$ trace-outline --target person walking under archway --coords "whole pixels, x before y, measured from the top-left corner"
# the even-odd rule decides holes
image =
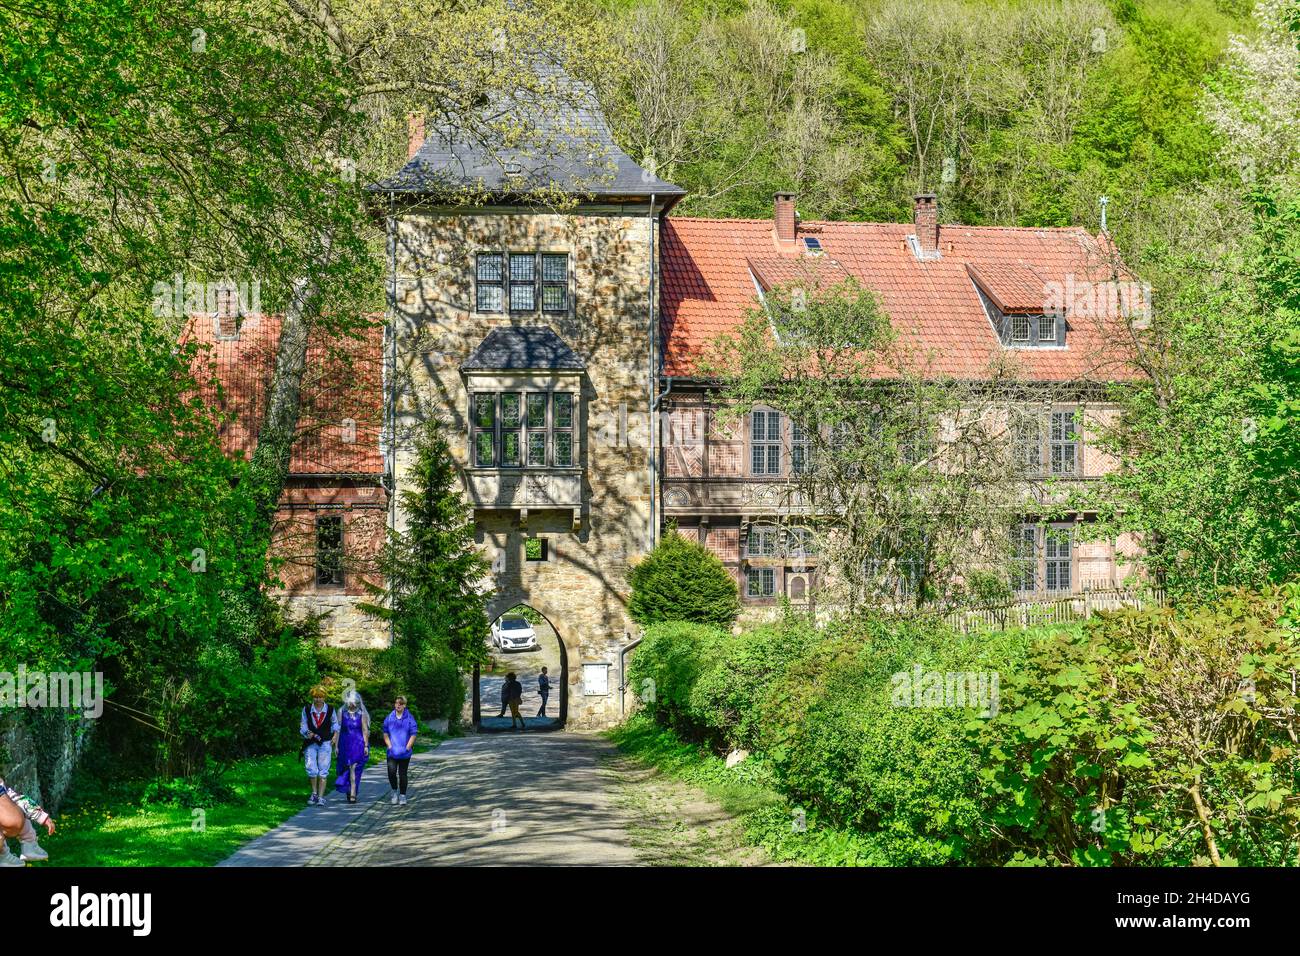
[[[538,678],[538,690],[541,702],[539,709],[536,716],[539,718],[546,717],[546,711],[550,688],[550,680],[548,674],[548,668],[543,666],[540,674]]]
[[[522,685],[517,679],[517,675],[513,672],[509,672],[506,677],[506,682],[503,697],[507,700],[512,720],[511,729],[526,729],[526,724],[520,712],[520,706],[522,702]],[[515,727],[518,720],[518,728]]]
[[[497,717],[504,718],[507,709],[509,705],[508,693],[509,681],[508,675],[506,679],[502,681],[500,691],[500,711]]]

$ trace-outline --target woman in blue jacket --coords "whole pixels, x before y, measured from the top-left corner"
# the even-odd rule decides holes
[[[387,767],[390,786],[392,790],[391,803],[395,805],[405,805],[407,801],[408,769],[418,731],[418,725],[406,706],[406,697],[398,696],[395,701],[394,709],[383,721],[384,740],[387,748]]]

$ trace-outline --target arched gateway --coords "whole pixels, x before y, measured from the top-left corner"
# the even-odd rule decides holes
[[[550,620],[534,608],[524,605],[514,605],[493,621],[490,667],[474,669],[468,715],[477,730],[490,732],[509,729],[512,722],[509,712],[498,718],[505,709],[501,703],[501,691],[508,673],[515,673],[523,688],[521,712],[530,731],[563,729],[568,718],[568,652],[563,640]],[[543,667],[547,668],[550,687],[545,717],[538,716],[541,705],[538,678]]]

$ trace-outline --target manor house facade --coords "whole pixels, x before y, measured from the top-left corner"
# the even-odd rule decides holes
[[[1014,356],[1028,402],[1041,392],[1041,427],[1025,448],[1032,478],[1056,490],[1039,496],[1045,514],[1062,485],[1092,482],[1117,464],[1096,443],[1095,434],[1116,415],[1107,387],[1135,375],[1116,349],[1115,332],[1072,306],[1045,309],[1045,289],[1085,284],[1115,274],[1107,238],[1076,229],[941,226],[934,196],[916,196],[913,220],[905,223],[804,222],[794,194],[776,194],[770,219],[701,219],[673,215],[684,191],[635,164],[614,142],[597,109],[582,118],[608,153],[598,162],[541,163],[522,152],[490,155],[414,123],[408,163],[392,177],[369,188],[389,236],[390,302],[383,328],[350,346],[353,361],[340,373],[329,350],[312,345],[300,440],[280,515],[283,597],[294,608],[325,613],[329,640],[341,646],[385,646],[387,627],[359,610],[375,573],[369,565],[389,527],[404,527],[398,497],[408,484],[413,428],[428,415],[443,421],[493,576],[489,618],[524,603],[549,619],[563,644],[562,712],[570,726],[599,727],[617,721],[631,700],[623,694],[625,651],[640,631],[627,616],[627,570],[671,526],[713,551],[735,577],[747,610],[816,601],[818,562],[780,494],[800,468],[802,440],[797,428],[778,409],[750,408],[738,424],[719,420],[698,362],[714,337],[734,329],[766,292],[798,275],[850,276],[877,293],[895,326],[914,336],[942,376],[977,380],[998,356]],[[1060,595],[1120,583],[1133,541],[1085,542],[1075,531],[1088,514],[1053,515],[1050,528],[1028,507],[1019,527],[1022,593]],[[280,330],[266,317],[256,328],[206,332],[232,418],[224,436],[230,449],[252,449]],[[524,187],[541,180],[570,199],[557,207],[530,201]],[[447,198],[466,185],[486,197],[470,207]]]

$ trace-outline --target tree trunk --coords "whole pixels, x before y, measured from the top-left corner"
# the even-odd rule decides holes
[[[318,308],[319,283],[309,275],[296,281],[281,327],[273,376],[251,466],[257,535],[269,547],[274,518],[287,479],[300,415],[302,382],[305,373],[308,343]],[[316,265],[321,267],[330,255],[331,236],[327,233],[322,239],[322,249]]]
[[[1202,827],[1203,834],[1213,866],[1222,867],[1222,862],[1213,833],[1208,811],[1201,796],[1198,782],[1188,789],[1193,800],[1196,811]]]

